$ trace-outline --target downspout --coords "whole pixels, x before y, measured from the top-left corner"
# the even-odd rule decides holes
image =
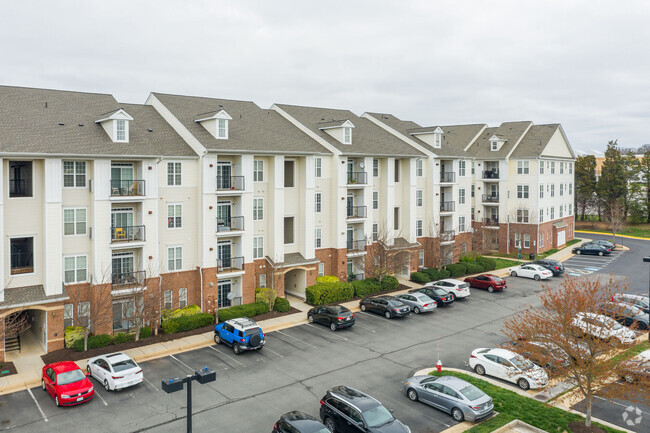
[[[199,269],[200,279],[200,306],[201,312],[204,312],[203,288],[203,278],[202,271],[203,269],[200,265]]]

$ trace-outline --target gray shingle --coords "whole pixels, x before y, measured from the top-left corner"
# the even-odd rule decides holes
[[[546,125],[535,125],[530,128],[520,143],[511,155],[512,158],[532,158],[540,156],[553,135],[559,129],[560,125],[558,124],[550,124]]]
[[[47,296],[42,285],[4,289],[4,301],[0,303],[0,309],[29,304],[27,305],[50,303],[58,302],[69,299],[64,287],[62,294]]]
[[[471,146],[468,150],[468,153],[477,158],[502,158],[506,157],[532,124],[530,121],[520,121],[516,122],[505,122],[496,128],[487,128]],[[507,140],[498,151],[492,151],[491,146],[490,139],[494,134]]]

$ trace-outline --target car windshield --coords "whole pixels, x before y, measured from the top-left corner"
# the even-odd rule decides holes
[[[437,296],[444,296],[448,294],[445,290],[441,289],[435,289],[434,292]]]
[[[418,299],[416,300],[418,300],[422,302],[430,302],[431,300],[431,298],[425,294],[419,294],[414,296]]]
[[[137,366],[133,360],[129,359],[125,360],[112,364],[113,370],[116,372],[118,372],[126,370],[137,367]]]
[[[261,329],[259,328],[252,328],[250,329],[246,329],[244,332],[245,336],[250,336],[257,335],[261,334]]]
[[[70,371],[57,374],[57,385],[64,385],[76,382],[83,380],[87,376],[79,369]]]
[[[330,307],[333,313],[337,314],[350,312],[349,311],[349,309],[345,307],[339,306],[332,306],[334,307]]]
[[[367,424],[371,428],[375,428],[383,425],[394,420],[392,415],[383,405],[378,405],[378,406],[363,412],[362,415]]]
[[[497,282],[503,282],[504,280],[504,279],[497,277],[493,277],[492,279]]]
[[[534,364],[530,361],[519,355],[517,355],[512,358],[508,360],[514,365],[521,370],[528,370],[532,368],[533,368]]]
[[[478,399],[484,396],[484,392],[479,389],[473,385],[468,385],[467,387],[460,389],[460,393],[465,396],[468,400],[473,401]]]

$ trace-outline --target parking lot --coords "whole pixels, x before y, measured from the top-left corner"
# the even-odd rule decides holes
[[[586,275],[606,269],[611,263],[620,259],[624,253],[619,247],[606,256],[588,255],[575,255],[568,260],[564,262],[565,272],[571,276],[577,276]]]
[[[402,382],[416,370],[433,366],[439,358],[446,367],[464,368],[470,352],[477,347],[489,347],[506,341],[500,331],[505,318],[528,305],[536,303],[538,294],[546,284],[556,287],[561,278],[553,278],[547,282],[508,277],[508,290],[502,293],[473,289],[471,297],[430,313],[389,320],[373,313],[355,312],[357,323],[351,328],[334,332],[324,326],[308,324],[268,333],[266,345],[262,351],[248,352],[236,357],[228,346],[217,345],[141,363],[147,382],[121,392],[106,392],[95,380],[96,398],[89,403],[71,408],[56,408],[52,399],[39,388],[0,397],[0,430],[18,429],[22,432],[61,431],[69,429],[96,431],[135,431],[177,432],[185,429],[185,391],[169,395],[161,390],[161,379],[189,374],[207,365],[217,372],[217,380],[207,385],[193,384],[193,422],[195,431],[269,432],[281,413],[298,409],[318,417],[320,399],[330,387],[344,384],[363,390],[381,401],[415,432],[439,432],[455,424],[451,416],[423,404],[411,402],[403,393]],[[600,259],[601,273],[619,261],[607,257],[594,257]]]

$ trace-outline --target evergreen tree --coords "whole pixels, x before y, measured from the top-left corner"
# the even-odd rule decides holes
[[[641,177],[641,183],[645,189],[644,193],[645,193],[644,207],[646,215],[646,221],[650,224],[650,147],[644,153],[643,157],[639,165],[639,170]]]
[[[594,155],[588,155],[584,156],[578,156],[575,163],[575,205],[576,213],[581,216],[581,218],[584,222],[587,207],[593,202],[596,191],[596,177],[595,173],[596,165],[596,160]]]

